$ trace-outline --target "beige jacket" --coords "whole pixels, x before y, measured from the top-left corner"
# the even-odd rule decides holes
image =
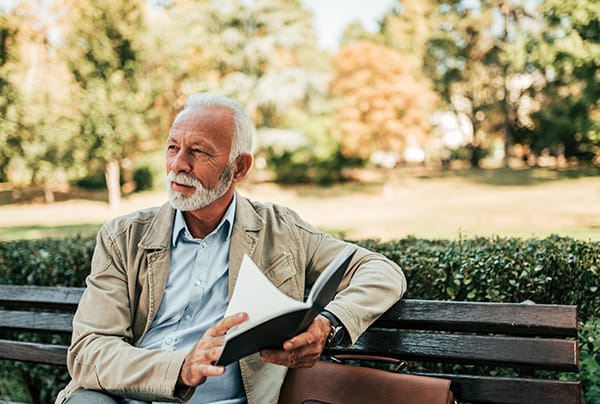
[[[72,342],[68,352],[67,365],[73,381],[58,395],[56,403],[63,403],[77,388],[98,389],[132,398],[151,401],[186,401],[194,389],[176,389],[176,382],[186,352],[142,349],[136,347],[152,323],[165,289],[170,261],[170,244],[174,210],[166,203],[161,207],[139,211],[106,223],[99,232],[85,291],[74,318]],[[247,253],[279,289],[293,298],[303,300],[305,287],[310,286],[326,266],[346,244],[314,228],[289,209],[275,205],[253,202],[238,194],[235,219],[230,248],[229,295],[236,281],[243,254]],[[334,300],[327,306],[345,325],[353,342],[382,313],[402,296],[406,288],[405,278],[400,268],[382,256],[357,247],[357,252]],[[256,353],[240,361],[241,372],[249,403],[276,403],[287,368],[263,363]]]

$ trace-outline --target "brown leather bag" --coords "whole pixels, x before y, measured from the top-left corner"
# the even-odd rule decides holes
[[[439,378],[397,373],[379,369],[321,361],[318,361],[312,368],[304,368],[290,369],[287,374],[280,393],[279,404],[432,404],[448,404],[452,402],[454,396],[450,390],[450,380]]]

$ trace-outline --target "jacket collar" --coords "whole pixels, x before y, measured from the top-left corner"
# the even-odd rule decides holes
[[[161,206],[151,222],[149,227],[139,242],[138,247],[149,250],[160,250],[169,248],[172,234],[173,222],[175,211],[167,201]]]
[[[241,252],[239,259],[233,267],[238,268],[244,252],[250,255],[254,249],[257,237],[256,233],[260,231],[264,226],[263,220],[256,211],[251,202],[236,191],[236,210],[232,236],[232,247],[230,255],[233,256],[235,252]],[[165,249],[169,248],[172,239],[173,223],[175,211],[167,201],[159,209],[156,215],[138,245],[142,249]]]
[[[259,231],[265,226],[262,218],[257,212],[250,200],[242,196],[236,191],[236,218],[234,228],[234,230],[253,233]]]

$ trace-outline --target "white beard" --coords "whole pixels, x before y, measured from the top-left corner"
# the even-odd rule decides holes
[[[228,165],[221,173],[217,184],[213,190],[206,190],[198,179],[186,174],[176,174],[171,171],[167,176],[167,187],[168,201],[173,208],[183,211],[191,211],[203,208],[211,204],[224,195],[231,185],[233,178],[233,173],[232,166]],[[173,181],[184,185],[196,187],[195,193],[188,197],[184,196],[182,193],[174,191],[170,186]]]

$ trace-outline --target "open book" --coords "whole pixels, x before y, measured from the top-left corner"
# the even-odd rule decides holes
[[[305,302],[298,301],[289,297],[275,287],[248,256],[244,256],[233,293],[225,315],[229,316],[238,312],[247,312],[249,317],[247,321],[229,330],[225,337],[225,346],[217,365],[226,365],[263,349],[282,349],[283,342],[305,331],[314,319],[332,299],[354,254],[356,247],[349,245],[336,257],[320,275],[314,284]]]

